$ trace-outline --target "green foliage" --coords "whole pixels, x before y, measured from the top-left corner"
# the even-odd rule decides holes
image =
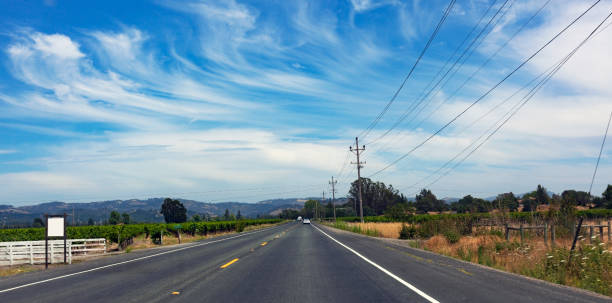
[[[447,206],[444,201],[438,200],[434,194],[430,190],[426,189],[422,189],[420,193],[414,198],[416,199],[415,206],[417,211],[421,213],[425,213],[429,211],[441,211],[445,210]]]
[[[455,231],[449,230],[444,233],[444,235],[448,241],[449,243],[453,244],[459,242],[461,236],[457,233]]]
[[[483,212],[489,212],[492,208],[492,204],[485,200],[479,198],[475,198],[470,195],[467,195],[461,199],[456,202],[450,204],[450,208],[458,213],[464,213],[468,212],[472,213]]]
[[[117,243],[119,238],[123,241],[143,234],[154,239],[158,239],[162,233],[165,235],[175,234],[177,231],[174,224],[162,224],[141,224],[119,225],[89,226],[67,227],[67,238],[72,239],[104,238],[111,242]],[[201,222],[193,222],[183,223],[181,229],[187,232],[203,235],[210,233],[232,231],[252,225],[280,223],[280,219],[252,219],[248,220],[235,221]],[[20,229],[0,229],[0,242],[15,241],[25,241],[44,240],[44,228],[22,228]]]
[[[236,223],[236,231],[239,232],[243,232],[245,227],[246,227],[246,225],[244,221],[240,220],[237,222]]]
[[[414,213],[416,209],[408,204],[409,203],[397,203],[385,211],[385,217],[391,218],[392,219],[396,221],[405,221],[409,220],[409,218],[413,216],[413,211]]]
[[[40,218],[35,218],[33,221],[33,227],[44,227],[44,223],[42,219]]]
[[[504,211],[509,211],[513,212],[517,211],[519,204],[518,205],[518,200],[515,195],[511,192],[507,193],[505,193],[498,195],[494,202],[493,200],[493,205],[497,208]]]
[[[120,223],[121,221],[121,216],[119,212],[117,211],[111,211],[108,222],[109,222],[110,225],[116,225]]]
[[[554,250],[546,255],[545,259],[540,261],[537,269],[529,274],[535,277],[556,283],[565,284],[570,280],[574,281],[576,286],[597,292],[606,295],[612,295],[612,276],[609,271],[612,266],[612,255],[601,242],[596,241],[594,244],[584,244],[579,246],[572,256],[572,260],[570,264],[567,263],[569,259],[569,250],[565,248],[559,248]]]
[[[478,263],[484,265],[491,267],[493,264],[493,262],[485,246],[479,245],[478,248],[477,253]]]
[[[548,195],[547,191],[543,186],[539,185],[538,185],[536,190],[535,199],[538,205],[543,204],[548,204],[550,199],[549,195]]]
[[[124,224],[130,224],[131,222],[130,215],[127,213],[123,213],[121,216],[121,222]]]
[[[399,239],[412,239],[416,238],[417,231],[415,227],[410,225],[410,226],[406,224],[403,224],[401,229],[400,232]]]
[[[164,217],[165,223],[181,223],[187,221],[187,214],[186,216],[187,211],[183,204],[179,201],[168,198],[166,198],[162,204],[160,212]]]
[[[438,221],[447,219],[456,220],[462,220],[468,222],[475,222],[481,219],[488,219],[493,218],[497,215],[490,213],[468,213],[464,214],[419,214],[407,217],[400,221],[408,223],[422,223],[432,221]],[[551,216],[558,216],[561,214],[557,211],[550,211],[546,212],[536,212],[532,213],[516,212],[511,212],[507,214],[509,219],[528,223],[537,219],[545,219]],[[575,212],[577,217],[583,217],[586,219],[603,219],[612,218],[612,209],[590,209]],[[398,220],[385,216],[367,216],[363,218],[365,222],[398,222]],[[338,217],[338,221],[351,222],[359,222],[361,218],[353,216],[351,217]]]
[[[373,215],[381,215],[388,209],[394,205],[400,203],[406,203],[407,199],[396,189],[391,185],[386,185],[382,182],[375,182],[368,178],[361,178],[362,192],[364,215],[372,214]],[[352,207],[355,203],[359,210],[358,201],[359,194],[358,187],[358,180],[355,180],[351,185],[348,195],[348,201],[346,205]]]

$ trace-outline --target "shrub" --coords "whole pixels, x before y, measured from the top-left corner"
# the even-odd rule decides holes
[[[453,231],[446,231],[444,235],[448,241],[449,243],[453,244],[459,242],[460,238],[460,235]]]
[[[417,233],[417,229],[413,226],[410,226],[406,224],[403,224],[401,229],[400,232],[399,239],[413,239],[415,238]]]
[[[236,222],[236,231],[239,232],[243,232],[246,225],[247,224],[243,221],[241,220]]]

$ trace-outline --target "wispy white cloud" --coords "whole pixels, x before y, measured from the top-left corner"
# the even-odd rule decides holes
[[[81,191],[103,200],[110,193],[116,198],[135,193],[202,191],[206,189],[276,184],[290,188],[298,184],[313,184],[337,172],[344,159],[349,142],[379,112],[402,80],[444,9],[442,2],[351,1],[334,8],[327,3],[305,2],[284,2],[258,6],[231,0],[223,2],[160,2],[160,6],[181,16],[172,22],[182,29],[180,38],[174,29],[159,30],[136,25],[119,25],[117,29],[99,28],[71,33],[43,33],[24,28],[11,35],[5,50],[10,74],[28,88],[13,91],[1,86],[0,101],[9,111],[0,113],[1,117],[18,119],[0,123],[1,128],[60,137],[69,140],[45,145],[40,155],[20,160],[27,172],[0,173],[0,183],[5,184],[2,199],[67,199]],[[612,51],[609,36],[604,32],[588,45],[497,135],[437,188],[462,188],[476,192],[487,186],[492,191],[520,191],[540,182],[555,190],[582,185],[601,135],[603,121],[609,110],[610,87],[607,82],[607,54]],[[377,145],[367,146],[364,176],[376,171],[426,138],[431,132],[457,114],[585,6],[585,2],[568,2],[549,8],[457,96],[414,130],[416,123],[404,125]],[[536,73],[541,72],[568,50],[597,20],[593,17],[581,24],[526,69],[470,111],[445,132],[379,178],[401,188],[432,171],[480,135],[509,109],[510,103],[472,126],[472,122]],[[457,35],[462,37],[489,4],[483,1],[470,1],[454,11],[432,49],[425,57],[409,84],[371,137],[381,134],[405,109],[442,64]],[[490,54],[541,4],[519,0],[457,76],[457,80],[468,75]],[[65,123],[103,122],[105,130],[92,135],[86,129],[65,129],[44,124],[49,121]],[[602,180],[609,179],[609,152],[604,154]],[[439,103],[452,92],[454,81],[433,99]],[[224,200],[223,192],[215,196],[195,194],[190,198]],[[384,11],[388,14],[382,22],[365,22]],[[12,150],[2,146],[1,154]]]

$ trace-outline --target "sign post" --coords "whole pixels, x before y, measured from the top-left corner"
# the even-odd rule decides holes
[[[49,237],[63,237],[64,241],[64,263],[66,263],[67,237],[65,230],[66,230],[66,215],[65,213],[62,215],[49,215],[45,214],[45,261],[45,268],[48,269],[48,241]],[[53,256],[50,257],[53,258]]]

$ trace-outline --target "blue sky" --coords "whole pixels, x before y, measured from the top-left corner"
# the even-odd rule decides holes
[[[52,200],[81,201],[176,196],[206,201],[257,201],[270,198],[317,196],[328,189],[327,182],[332,175],[340,179],[339,194],[344,195],[355,173],[346,163],[348,146],[382,109],[407,74],[449,2],[443,1],[107,1],[101,2],[47,1],[3,1],[0,17],[0,203],[22,205]],[[589,6],[590,2],[553,0],[536,14],[546,1],[496,0],[457,1],[443,27],[393,105],[374,130],[363,141],[366,145],[364,176],[371,175],[413,147],[475,100]],[[506,191],[526,192],[541,184],[556,192],[568,188],[587,190],[607,117],[612,109],[608,54],[612,52],[610,29],[605,27],[496,135],[454,171],[430,186],[438,196],[491,195]],[[482,119],[478,118],[564,56],[606,16],[612,4],[604,0],[570,30],[445,131],[404,160],[374,177],[411,195],[437,177],[429,175],[493,125],[520,99],[513,98]],[[465,58],[418,109],[386,137],[373,142],[419,99],[449,58],[453,63],[459,54],[453,52],[476,25],[469,41],[482,29],[484,34]],[[594,190],[598,195],[612,179],[611,148],[605,149]],[[490,57],[492,57],[456,95],[452,93]],[[533,19],[509,41],[532,15]],[[489,27],[483,26],[499,10]]]

